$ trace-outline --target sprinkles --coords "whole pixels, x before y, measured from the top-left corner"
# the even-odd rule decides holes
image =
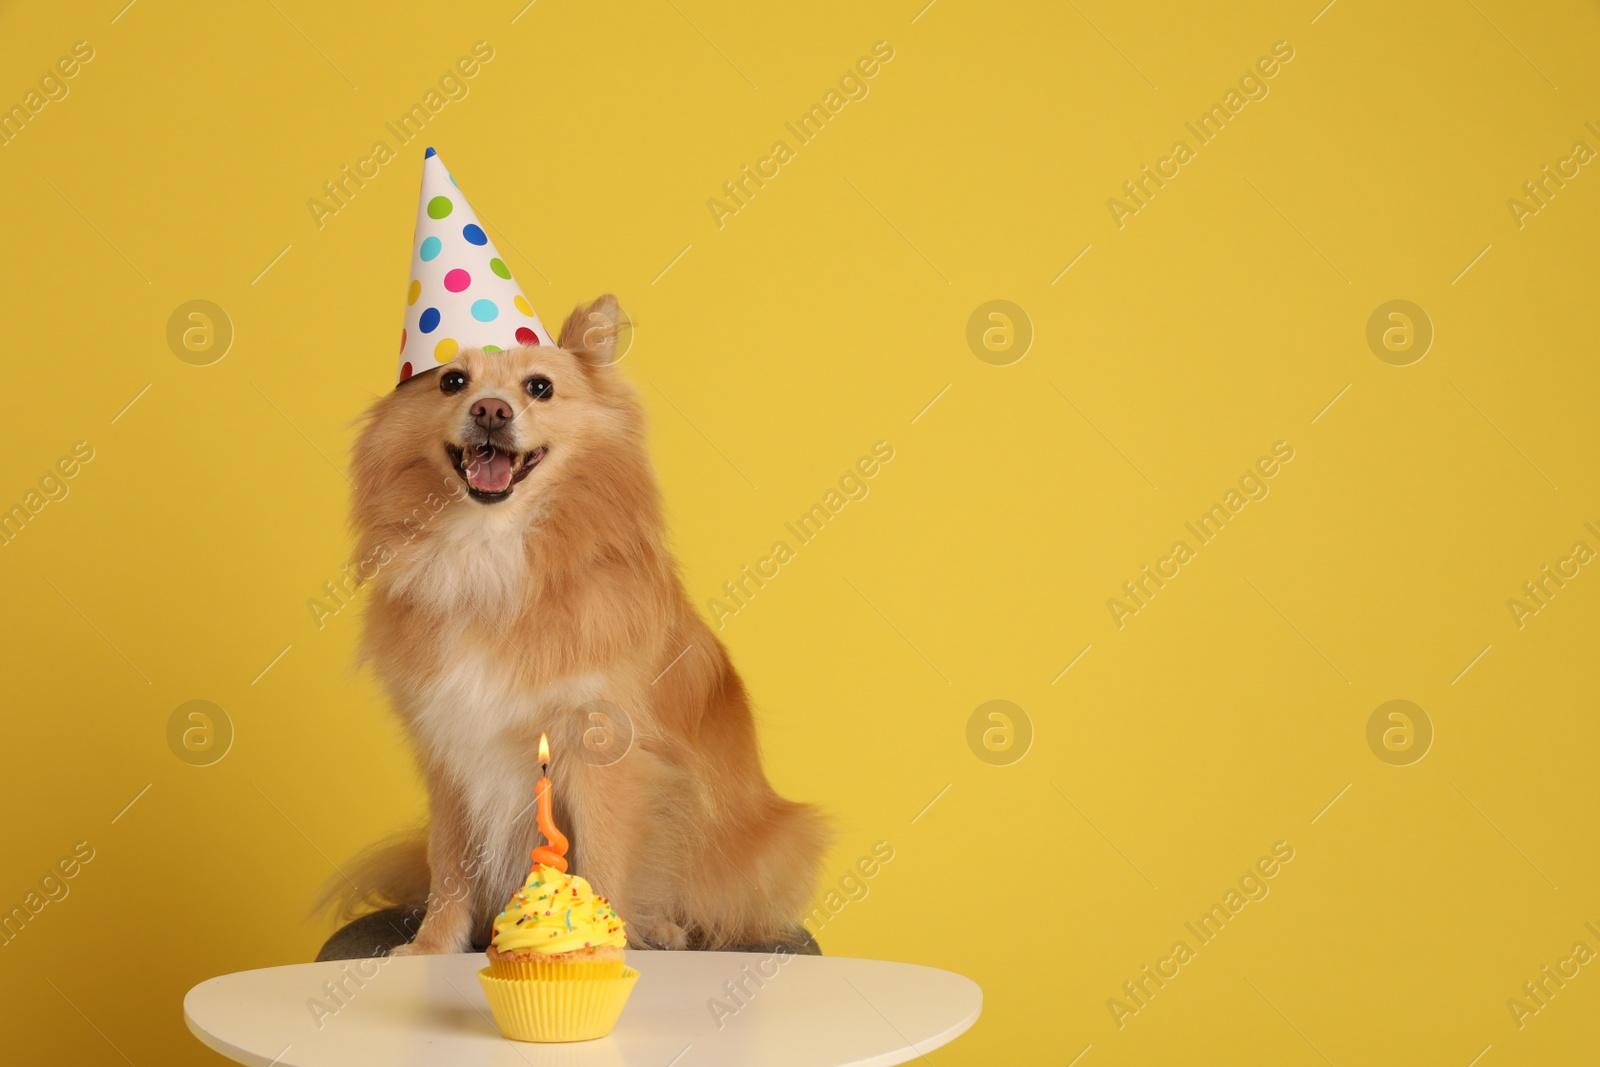
[[[625,936],[623,923],[608,898],[594,894],[583,878],[542,867],[535,868],[496,920],[491,942],[501,952],[559,953],[602,946],[621,946]]]

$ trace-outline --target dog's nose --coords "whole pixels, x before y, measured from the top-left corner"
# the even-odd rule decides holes
[[[493,397],[482,399],[473,405],[471,413],[475,423],[486,431],[496,430],[511,420],[513,413],[511,407],[506,401]]]

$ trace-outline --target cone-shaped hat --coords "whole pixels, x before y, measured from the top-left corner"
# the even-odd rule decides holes
[[[397,380],[401,381],[450,361],[460,349],[476,347],[491,352],[522,345],[552,345],[553,341],[434,149],[429,147],[425,155]]]

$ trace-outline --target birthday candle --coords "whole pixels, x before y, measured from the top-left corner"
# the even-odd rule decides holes
[[[568,839],[554,826],[552,810],[551,784],[547,774],[550,755],[547,734],[540,733],[539,754],[541,766],[541,778],[536,785],[536,824],[546,843],[535,848],[530,855],[534,864],[548,866],[563,873],[567,872],[568,866],[565,855],[568,849]]]

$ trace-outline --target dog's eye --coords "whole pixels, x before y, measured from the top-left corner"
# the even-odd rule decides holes
[[[443,393],[452,394],[460,391],[467,385],[468,381],[467,375],[459,370],[446,372],[440,379],[440,388]]]
[[[547,378],[542,376],[536,376],[527,380],[525,384],[527,392],[536,400],[547,400],[553,397],[554,393],[553,383]]]

